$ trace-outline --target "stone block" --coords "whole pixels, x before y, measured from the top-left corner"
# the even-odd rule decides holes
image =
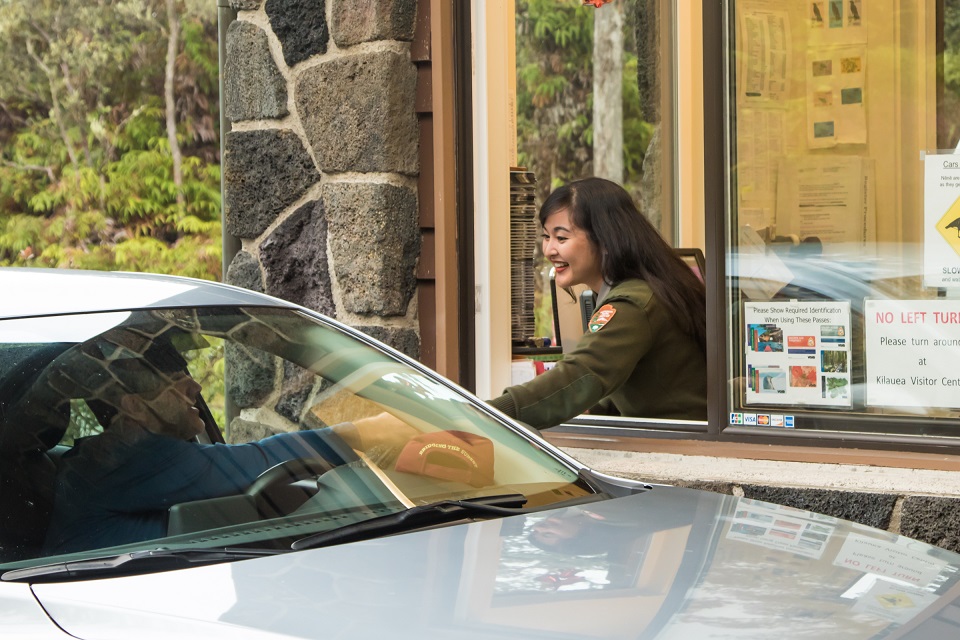
[[[242,444],[250,442],[254,442],[284,432],[273,426],[254,421],[246,420],[238,417],[231,420],[227,443],[230,444]]]
[[[415,360],[419,360],[420,352],[420,341],[419,334],[415,330],[407,328],[393,327],[370,325],[354,327],[375,339],[388,345]]]
[[[270,51],[266,33],[254,24],[235,20],[228,28],[226,45],[227,51],[224,63],[224,83],[223,106],[226,116],[232,121],[281,118],[288,115],[286,81],[277,67]]]
[[[332,317],[336,314],[327,257],[327,222],[322,201],[314,201],[301,206],[277,227],[261,245],[259,254],[266,273],[265,279],[267,292],[277,297],[296,303]]]
[[[233,399],[236,406],[241,409],[260,407],[273,394],[278,363],[275,357],[264,352],[241,348],[232,342],[227,342],[225,346],[226,371],[225,386],[227,395]]]
[[[902,503],[900,529],[900,534],[913,538],[956,552],[960,552],[960,499],[956,498],[925,496],[907,496]]]
[[[314,56],[326,53],[329,36],[324,0],[267,0],[264,9],[270,21],[271,27],[281,44],[284,61],[291,67]]]
[[[251,254],[245,251],[239,251],[234,257],[228,267],[225,281],[229,284],[262,293],[265,291],[263,284],[263,275],[258,262]]]
[[[223,174],[225,218],[228,232],[236,238],[256,238],[274,221],[281,212],[300,198],[321,177],[299,137],[290,130],[267,129],[254,131],[231,131],[226,136]]]
[[[412,41],[416,15],[416,0],[332,0],[332,31],[334,40],[340,48],[371,41],[384,40]]]
[[[304,408],[311,394],[314,377],[312,373],[290,362],[283,362],[283,382],[280,390],[281,394],[275,406],[276,412],[294,424],[299,425]]]
[[[345,309],[351,313],[385,315],[403,315],[416,290],[416,266],[420,248],[420,237],[417,219],[417,197],[412,189],[379,183],[326,183],[321,192],[328,218],[330,239],[329,243]]]
[[[817,489],[764,486],[755,485],[742,485],[744,497],[797,508],[843,519],[881,529],[885,529],[889,526],[897,496],[888,494],[840,491]]]
[[[418,173],[418,126],[415,107],[416,68],[407,56],[388,51],[380,51],[345,56],[327,61],[305,70],[298,76],[296,88],[296,105],[307,138],[322,171],[326,173],[357,172],[395,172],[410,175]]]

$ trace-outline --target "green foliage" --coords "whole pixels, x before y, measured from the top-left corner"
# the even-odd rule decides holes
[[[640,90],[638,85],[637,56],[628,54],[623,70],[623,109],[624,117],[623,128],[624,160],[625,180],[628,184],[638,182],[642,172],[642,164],[655,127],[644,119],[641,110]]]
[[[101,424],[94,413],[87,404],[85,400],[71,400],[70,422],[66,431],[61,439],[61,443],[72,447],[78,439],[95,435],[103,431]]]
[[[543,201],[550,191],[569,181],[592,174],[593,115],[593,29],[596,9],[582,6],[581,0],[517,0],[517,73],[518,161],[536,174],[539,202]],[[625,9],[623,89],[623,149],[625,176],[624,185],[631,193],[639,193],[643,161],[654,127],[643,119],[637,72],[637,59],[632,20],[633,9]],[[542,284],[537,282],[536,335],[551,335],[552,314],[549,297]],[[616,0],[627,4],[631,0]]]
[[[0,264],[154,271],[220,279],[220,195],[216,5],[198,0],[179,0],[181,50],[176,59],[175,79],[177,139],[182,152],[182,203],[173,180],[173,163],[166,131],[163,93],[167,38],[166,15],[163,0],[102,0],[98,2],[38,0],[0,0],[0,134]]]
[[[945,148],[954,148],[960,138],[960,0],[944,0],[943,7],[944,36],[943,69],[943,83],[944,89],[942,101],[938,106],[938,137],[938,146]]]
[[[590,142],[586,137],[589,126],[589,97],[592,91],[592,48],[593,12],[575,0],[520,0],[517,4],[517,93],[519,162],[535,172],[539,181],[538,190],[542,200],[555,180],[567,180],[581,175],[591,156]]]
[[[551,190],[571,180],[591,174],[593,132],[592,127],[593,91],[593,25],[596,9],[582,6],[580,0],[517,0],[517,74],[518,152],[519,163],[533,171],[538,178],[538,193],[541,202]],[[653,125],[643,120],[637,77],[637,61],[632,24],[628,17],[624,32],[623,111],[625,186],[635,192],[641,179],[643,159],[653,131]]]
[[[224,340],[219,338],[207,337],[208,345],[204,348],[189,350],[183,353],[187,360],[188,369],[191,375],[203,388],[203,396],[208,408],[222,431],[226,423],[225,398],[225,353]]]

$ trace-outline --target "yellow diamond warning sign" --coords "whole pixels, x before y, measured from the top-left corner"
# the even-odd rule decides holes
[[[960,256],[960,198],[957,198],[935,225],[937,230],[955,252]]]
[[[923,286],[930,288],[960,288],[960,150],[956,153],[930,153],[925,155],[924,163],[923,224]]]
[[[913,607],[916,606],[913,600],[907,595],[900,593],[885,593],[876,596],[876,599],[880,606],[888,609],[895,608]]]

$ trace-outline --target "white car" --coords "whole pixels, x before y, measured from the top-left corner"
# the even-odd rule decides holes
[[[443,378],[367,336],[301,307],[260,294],[209,282],[139,274],[0,269],[0,637],[13,639],[284,638],[943,638],[960,636],[956,553],[834,518],[743,498],[617,479],[593,472]]]

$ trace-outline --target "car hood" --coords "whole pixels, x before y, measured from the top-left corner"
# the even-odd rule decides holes
[[[210,638],[447,637],[470,638],[648,638],[889,637],[932,638],[955,637],[960,629],[955,585],[960,556],[900,536],[816,514],[732,496],[660,486],[641,494],[564,508],[232,563],[147,575],[32,586],[41,605],[62,629],[80,639],[199,637]]]

